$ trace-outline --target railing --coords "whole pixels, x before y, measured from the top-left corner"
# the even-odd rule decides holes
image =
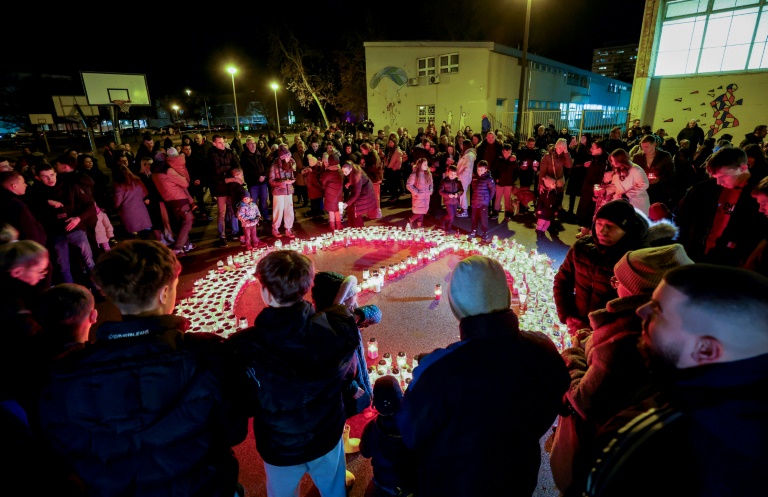
[[[618,126],[625,132],[628,120],[628,114],[627,110],[617,111],[593,110],[565,110],[554,109],[550,110],[531,110],[524,114],[520,129],[525,130],[521,137],[517,132],[516,120],[517,112],[506,112],[498,115],[488,114],[492,129],[501,131],[506,135],[511,134],[517,136],[521,141],[526,139],[530,136],[534,136],[533,126],[539,123],[547,127],[551,121],[558,133],[562,128],[567,128],[572,136],[579,136],[585,133],[589,133],[593,136],[598,135],[607,136],[613,127]]]

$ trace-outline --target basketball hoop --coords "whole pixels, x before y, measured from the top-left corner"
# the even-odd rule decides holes
[[[128,113],[131,105],[131,100],[113,100],[112,103],[120,108],[121,112]]]

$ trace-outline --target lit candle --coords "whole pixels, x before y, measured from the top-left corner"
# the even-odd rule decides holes
[[[281,240],[276,240],[274,243],[274,247],[277,251],[278,250],[282,249],[282,245],[283,245]]]
[[[442,289],[440,284],[437,284],[435,287],[435,292],[434,290],[436,300],[440,300],[442,295]]]
[[[385,360],[383,359],[378,362],[377,369],[377,373],[379,376],[383,376],[387,374],[388,374],[389,369]]]
[[[373,337],[369,339],[368,346],[368,356],[370,359],[374,359],[378,358],[378,346],[377,341],[375,337]]]
[[[368,269],[364,269],[362,275],[362,277],[364,281],[368,279],[370,276],[370,270]]]
[[[248,318],[245,316],[241,316],[239,319],[238,325],[239,329],[244,329],[248,327]]]
[[[217,263],[217,270],[219,273],[223,273],[224,269],[224,262],[223,260],[219,260]]]
[[[407,362],[405,361],[407,360],[406,353],[402,351],[401,351],[397,353],[397,363],[398,367],[402,369],[406,366]]]
[[[391,367],[392,363],[392,359],[391,354],[387,352],[388,353],[384,353],[383,358],[384,361],[388,368]]]
[[[421,354],[416,354],[413,356],[412,363],[412,368],[414,369],[419,365],[420,355]]]

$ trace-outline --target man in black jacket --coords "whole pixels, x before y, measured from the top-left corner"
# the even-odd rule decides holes
[[[244,440],[247,434],[247,414],[236,399],[241,390],[223,339],[214,334],[188,333],[189,320],[172,314],[181,266],[170,249],[155,241],[128,240],[101,256],[93,272],[93,280],[120,310],[122,320],[105,322],[96,330],[96,342],[70,354],[54,365],[50,380],[41,397],[41,428],[54,448],[71,466],[83,482],[88,495],[112,496],[133,495],[193,495],[203,497],[232,497],[238,487],[239,466],[231,448]]]
[[[225,145],[224,137],[220,135],[213,135],[212,140],[213,145],[208,152],[208,172],[211,177],[211,195],[216,198],[218,210],[218,231],[219,239],[217,243],[217,247],[227,247],[225,223],[228,215],[232,225],[231,237],[239,236],[238,231],[239,224],[227,192],[226,179],[231,168],[240,166],[238,157],[229,149]]]

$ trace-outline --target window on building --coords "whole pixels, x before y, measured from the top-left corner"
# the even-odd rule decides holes
[[[746,69],[768,69],[768,7],[765,0],[710,0],[693,0],[672,1],[667,4],[659,38],[657,57],[654,72],[656,76],[742,71]]]
[[[598,70],[606,70],[607,68],[607,66],[600,66],[599,65]]]
[[[439,73],[442,74],[459,73],[459,53],[454,53],[452,54],[439,55]]]
[[[417,60],[418,76],[430,76],[436,74],[436,61],[435,57],[418,58]]]
[[[418,124],[427,124],[431,121],[435,121],[435,105],[433,104],[431,105],[419,105],[417,110],[418,120]]]

